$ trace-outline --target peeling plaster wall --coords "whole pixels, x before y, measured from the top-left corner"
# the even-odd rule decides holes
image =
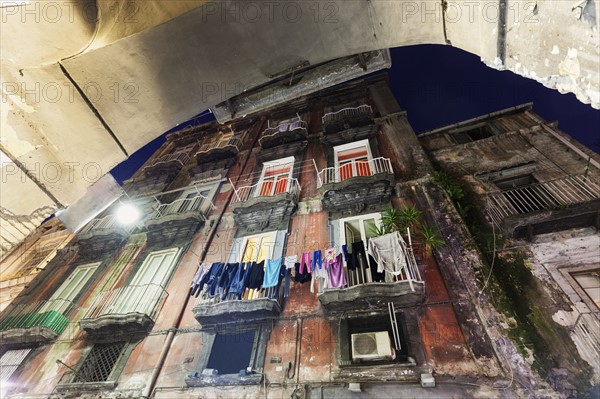
[[[581,357],[589,363],[595,371],[593,382],[596,384],[600,383],[600,360],[597,352],[590,348],[588,338],[581,335],[575,327],[577,323],[582,321],[581,315],[595,319],[595,324],[592,319],[586,326],[593,334],[600,338],[599,322],[600,311],[578,286],[574,279],[569,278],[569,272],[580,266],[586,266],[592,269],[600,269],[600,234],[593,228],[567,230],[562,232],[537,236],[533,243],[519,243],[525,247],[528,254],[527,258],[532,266],[534,275],[543,282],[544,288],[555,298],[559,298],[568,305],[551,316],[554,321],[571,329],[571,336],[578,348]]]

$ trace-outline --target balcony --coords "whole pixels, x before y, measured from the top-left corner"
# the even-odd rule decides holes
[[[198,165],[209,163],[211,163],[236,156],[242,148],[242,141],[236,137],[232,137],[230,138],[226,138],[216,141],[211,141],[201,145],[195,156]]]
[[[76,308],[71,301],[59,299],[18,305],[2,313],[0,320],[0,337],[3,344],[42,343],[47,343],[56,339],[67,327],[70,322],[69,316]]]
[[[338,288],[326,289],[318,294],[319,301],[328,313],[341,313],[359,309],[387,309],[387,302],[393,302],[395,306],[412,306],[422,303],[425,298],[424,282],[421,277],[411,246],[407,246],[407,250],[405,254],[406,266],[401,269],[401,273],[395,276],[389,273],[385,272],[385,282],[374,282],[369,269],[345,270],[348,285],[344,288]]]
[[[283,287],[280,286],[261,290],[257,292],[257,296],[252,299],[223,299],[218,295],[213,297],[209,297],[205,290],[198,298],[192,310],[197,321],[204,327],[211,327],[222,326],[228,324],[245,323],[243,324],[255,323],[273,319],[279,316],[283,307]]]
[[[244,186],[234,190],[234,196],[232,202],[232,208],[234,219],[237,225],[248,231],[262,231],[268,228],[278,229],[286,221],[296,209],[301,188],[297,179],[293,178],[281,178],[275,182],[272,180],[266,180],[251,186]]]
[[[189,162],[190,158],[185,152],[177,152],[162,156],[157,159],[152,163],[144,167],[144,174],[148,177],[160,175],[165,175],[174,174],[180,171],[185,164]]]
[[[137,334],[149,332],[152,328],[159,310],[169,294],[159,285],[153,284],[145,285],[131,285],[104,292],[99,295],[79,323],[81,328],[89,335],[93,337],[109,337],[118,334]]]
[[[83,249],[92,251],[101,252],[109,248],[112,248],[118,245],[128,237],[135,226],[125,226],[117,221],[116,215],[108,215],[102,218],[94,219],[87,224],[77,235],[78,242]]]
[[[335,112],[326,113],[322,118],[323,131],[327,134],[335,133],[344,130],[366,125],[373,122],[374,118],[372,107],[368,105],[359,105],[361,106],[344,108]]]
[[[538,234],[595,224],[600,197],[600,186],[597,180],[588,176],[578,175],[501,191],[488,194],[488,211],[494,223],[502,229],[517,238],[531,235],[534,232]]]
[[[259,141],[261,148],[265,149],[274,147],[280,145],[297,141],[306,140],[308,134],[307,123],[300,119],[290,121],[288,120],[281,123],[274,127],[269,127],[262,132]]]
[[[317,174],[317,187],[322,197],[322,203],[324,208],[329,211],[334,211],[350,207],[361,212],[371,205],[376,205],[387,202],[392,194],[393,184],[393,169],[389,159],[380,157],[366,161],[352,161],[339,166],[324,169]]]
[[[206,221],[210,213],[214,208],[214,204],[206,197],[199,194],[191,198],[182,198],[167,204],[160,204],[154,211],[145,223],[147,229],[148,241],[163,242],[168,237],[173,240],[177,240],[184,239],[195,232],[200,224]]]

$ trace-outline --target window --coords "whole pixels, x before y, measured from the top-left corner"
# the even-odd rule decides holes
[[[249,325],[229,324],[220,324],[217,331],[204,330],[201,339],[204,344],[198,358],[195,372],[190,375],[186,382],[188,386],[203,386],[247,384],[260,384],[263,377],[261,372],[264,365],[266,348],[271,330],[271,323],[254,323]],[[215,372],[205,373],[207,369],[217,370]],[[251,373],[246,373],[249,367]]]
[[[135,309],[138,312],[144,311],[149,315],[161,299],[165,287],[176,263],[175,261],[179,252],[178,248],[171,249],[153,252],[148,255],[125,289],[129,292],[124,295],[123,299],[110,306],[108,312],[118,314],[127,314]]]
[[[126,342],[118,342],[116,343],[109,343],[95,344],[87,356],[79,369],[75,375],[73,382],[77,383],[110,381],[109,379],[115,370],[115,367],[122,355],[126,346]]]
[[[154,284],[162,286],[164,288],[171,273],[177,256],[179,252],[179,248],[170,249],[152,252],[146,258],[134,276],[129,285],[139,285]]]
[[[374,233],[381,223],[381,213],[374,213],[355,217],[344,218],[339,220],[340,226],[340,230],[342,233],[341,240],[341,244],[347,244],[350,248],[353,242],[363,241],[366,249],[369,239],[377,235]]]
[[[381,225],[381,214],[375,213],[356,217],[344,218],[339,220],[340,232],[340,245],[347,245],[349,253],[354,253],[353,244],[363,241],[364,251],[367,251],[369,239],[376,236],[375,230]],[[370,268],[366,269],[361,267],[358,267],[353,270],[347,270],[348,282],[349,286],[373,281]]]
[[[73,307],[73,302],[97,269],[100,264],[98,261],[98,263],[82,265],[77,267],[71,274],[54,293],[46,303],[40,310],[39,313],[54,311],[65,314],[71,311]]]
[[[263,168],[259,182],[259,188],[256,192],[256,196],[271,196],[287,192],[292,176],[294,157],[288,157],[274,161],[265,162]]]
[[[415,362],[410,356],[406,338],[403,315],[396,314],[396,323],[392,324],[389,313],[384,315],[359,318],[343,318],[340,322],[340,328],[338,361],[341,366],[361,365],[370,366],[381,364]],[[395,339],[394,329],[397,333]]]
[[[203,211],[208,210],[209,204],[214,196],[218,185],[216,184],[212,184],[210,185],[197,186],[188,190],[183,191],[179,197],[177,203],[176,213],[181,213],[198,210]]]
[[[21,364],[25,359],[32,349],[30,347],[25,349],[13,350],[9,350],[3,353],[0,359],[0,398],[4,397],[6,388],[10,379],[16,371]]]
[[[467,128],[467,130],[457,131],[452,132],[451,134],[457,144],[462,144],[471,142],[487,138],[493,136],[494,134],[490,127],[486,124],[482,124],[477,126]]]
[[[334,147],[335,165],[336,169],[338,172],[337,181],[343,181],[349,178],[357,176],[371,176],[371,167],[369,162],[372,158],[368,140],[363,140]]]
[[[241,262],[250,262],[254,261],[259,262],[272,258],[276,241],[276,231],[254,236],[245,237],[242,248],[241,258]]]
[[[221,333],[217,333],[211,350],[209,359],[206,368],[217,370],[219,374],[236,374],[250,366],[252,357],[253,349],[255,345],[255,341],[257,337],[256,330],[227,334]]]
[[[596,269],[583,272],[571,273],[571,275],[573,278],[585,293],[591,300],[600,310],[600,269]]]

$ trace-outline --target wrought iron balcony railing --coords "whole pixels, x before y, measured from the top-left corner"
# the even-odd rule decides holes
[[[281,305],[283,300],[283,296],[284,292],[283,287],[283,280],[278,287],[274,287],[247,292],[242,299],[237,299],[237,296],[233,295],[226,295],[224,299],[221,295],[209,296],[206,289],[200,294],[196,300],[194,307],[198,306],[213,305],[225,302],[241,302],[246,303],[261,300],[269,299],[274,301]]]
[[[285,193],[293,195],[296,201],[301,190],[300,184],[296,178],[285,178],[275,181],[271,180],[267,181],[263,181],[251,186],[244,186],[234,190],[234,197],[232,203],[243,202],[247,201],[253,198],[262,197],[269,197],[280,194]]]
[[[334,183],[338,183],[350,178],[365,176],[371,176],[382,173],[393,174],[393,171],[390,159],[381,157],[365,161],[352,161],[336,167],[325,168],[317,174],[317,188],[319,188],[326,184]]]
[[[234,147],[238,152],[242,147],[242,143],[240,139],[236,137],[233,137],[228,139],[220,140],[217,142],[212,141],[202,144],[198,150],[197,155],[207,153],[213,150],[220,149],[228,147]]]
[[[132,225],[128,226],[119,223],[115,215],[108,215],[102,218],[94,219],[87,224],[80,232],[80,235],[93,233],[102,231],[119,230],[119,229],[128,233],[129,233],[136,227]]]
[[[494,222],[500,224],[505,218],[521,214],[526,214],[538,211],[553,210],[600,199],[600,184],[589,176],[577,175],[549,181],[488,194],[488,208]]]
[[[183,152],[174,152],[176,153],[167,154],[156,159],[154,162],[144,168],[151,168],[158,165],[162,164],[173,163],[177,163],[182,166],[187,163],[190,159],[187,153]]]
[[[329,290],[334,290],[348,288],[363,285],[388,283],[405,282],[409,285],[411,291],[415,291],[413,284],[423,282],[412,247],[412,240],[410,235],[410,231],[408,231],[408,243],[404,254],[405,266],[404,265],[396,276],[385,272],[385,281],[381,282],[374,282],[371,273],[371,269],[367,267],[357,267],[353,270],[345,269],[347,284],[345,287],[335,288],[326,288]]]
[[[154,322],[161,304],[168,297],[168,293],[162,286],[155,284],[148,284],[144,285],[130,285],[103,292],[96,298],[80,322],[88,320],[100,318],[104,316],[125,316],[129,314],[134,314],[145,315]]]
[[[159,219],[169,215],[174,215],[188,213],[198,213],[201,217],[205,219],[215,206],[209,199],[201,195],[190,198],[179,199],[167,204],[162,204],[157,207],[149,219],[152,220]]]
[[[281,133],[286,133],[295,131],[303,129],[306,132],[308,127],[306,122],[300,119],[295,120],[291,121],[288,120],[281,123],[274,127],[269,127],[262,132],[260,137],[259,142],[262,145],[264,141]]]
[[[63,332],[70,322],[69,315],[77,308],[71,301],[62,299],[56,299],[24,304],[20,304],[8,309],[0,315],[0,331],[3,332],[10,330],[19,329],[45,328],[59,335]]]
[[[357,107],[352,107],[344,108],[335,112],[330,112],[325,114],[322,118],[322,124],[326,125],[331,123],[340,122],[353,118],[365,116],[373,116],[373,111],[371,105],[361,105]]]

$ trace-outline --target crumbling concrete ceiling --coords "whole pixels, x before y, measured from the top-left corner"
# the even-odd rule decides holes
[[[581,101],[600,107],[599,48],[597,21],[599,2],[595,0],[487,0],[477,1],[348,0],[263,2],[182,0],[178,1],[153,0],[46,2],[48,1],[2,1],[1,76],[3,100],[1,118],[2,137],[1,148],[20,168],[27,170],[29,179],[41,188],[40,207],[30,207],[31,212],[50,202],[56,207],[74,203],[97,177],[93,167],[105,173],[132,153],[165,131],[203,110],[292,68],[376,49],[426,43],[450,44],[481,56],[483,61],[495,68],[507,68],[562,91],[575,93]],[[60,167],[60,177],[41,172],[51,162]],[[3,208],[23,211],[3,197]],[[9,188],[26,194],[23,185]]]

